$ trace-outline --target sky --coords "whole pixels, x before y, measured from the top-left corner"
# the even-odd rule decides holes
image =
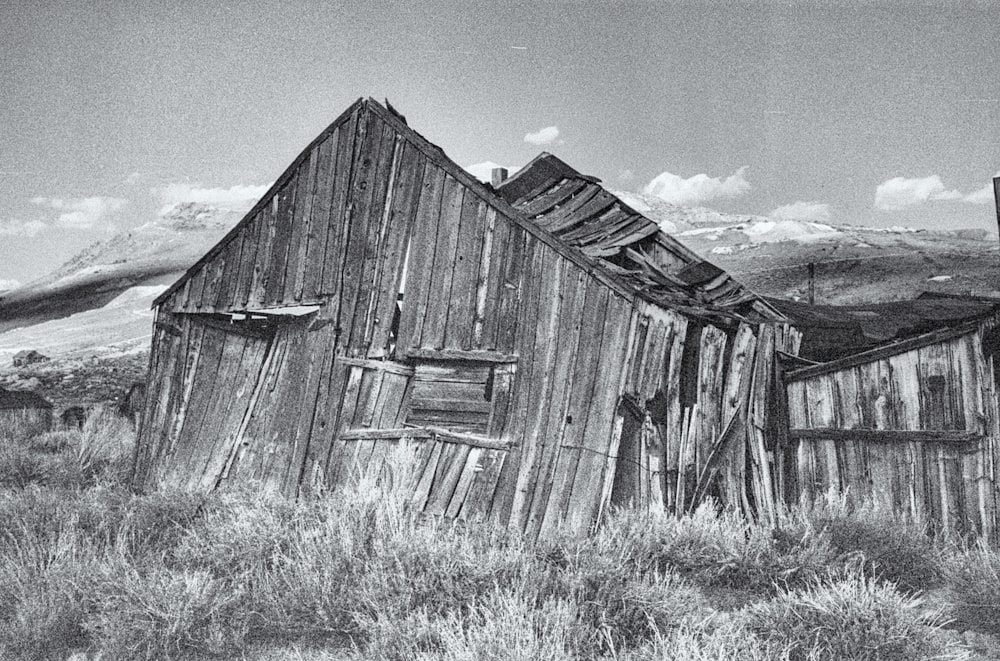
[[[997,227],[990,179],[1000,173],[1000,16],[996,2],[529,2],[269,2],[98,0],[89,3],[0,0],[0,285],[40,277],[92,242],[153,220],[173,204],[194,200],[235,208],[248,207],[314,137],[358,97],[388,98],[413,127],[464,167],[483,174],[492,163],[517,168],[545,149],[614,189],[652,194],[677,204],[821,222],[932,228]]]

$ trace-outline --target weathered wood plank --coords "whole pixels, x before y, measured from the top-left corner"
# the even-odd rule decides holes
[[[298,190],[306,185],[304,173],[296,172],[284,188],[280,189],[275,196],[276,207],[274,217],[275,231],[268,269],[269,273],[264,295],[264,306],[277,306],[282,303],[284,294],[285,274],[289,256],[289,252],[295,220],[297,199],[299,195]]]
[[[507,309],[501,308],[506,314],[497,347],[499,351],[518,352],[527,351],[524,362],[519,363],[508,408],[509,413],[503,435],[514,443],[510,455],[502,467],[497,488],[491,508],[490,519],[497,525],[513,530],[516,524],[511,517],[514,496],[525,453],[521,443],[525,430],[529,388],[523,385],[531,382],[534,365],[533,353],[534,325],[528,326],[528,321],[537,318],[538,302],[537,296],[532,304],[531,293],[541,262],[535,259],[535,243],[523,243],[512,250],[512,259],[528,266],[515,272],[505,272],[505,287],[502,297]]]
[[[208,305],[211,309],[220,311],[230,309],[234,296],[236,274],[239,269],[241,247],[240,234],[236,236],[228,242],[220,254],[223,261],[222,272],[218,284],[214,288],[214,297]]]
[[[405,142],[398,162],[398,172],[394,177],[393,190],[390,196],[391,202],[385,209],[386,216],[382,258],[378,270],[379,278],[371,318],[371,346],[369,357],[388,355],[391,326],[396,312],[399,294],[404,285],[402,281],[412,229],[417,211],[423,171],[423,160],[418,151]]]
[[[490,279],[497,261],[494,256],[494,237],[496,233],[497,213],[495,209],[484,205],[486,209],[486,214],[480,254],[480,261],[476,284],[472,334],[468,348],[475,350],[481,350],[485,348],[484,341],[488,342],[491,337],[491,329],[487,327],[486,319],[489,294],[492,283],[496,281]],[[507,225],[501,221],[500,225]]]
[[[451,500],[465,466],[471,447],[464,444],[444,444],[448,446],[443,450],[441,459],[436,470],[434,482],[424,512],[433,516],[443,516]]]
[[[604,345],[604,330],[609,307],[609,292],[592,279],[586,277],[581,284],[583,301],[582,312],[579,317],[579,332],[573,327],[577,346],[567,384],[568,397],[559,454],[554,464],[549,496],[546,503],[542,527],[546,534],[563,524],[572,502],[574,482],[580,461],[588,426],[589,404],[594,397],[599,379],[598,368]]]
[[[464,196],[451,287],[448,304],[448,315],[445,332],[444,348],[471,350],[476,307],[477,286],[483,237],[485,232],[487,204],[474,195]]]
[[[615,419],[625,375],[623,368],[626,363],[629,349],[628,343],[632,322],[630,302],[612,293],[609,300],[597,373],[601,375],[614,375],[612,386],[596,390],[590,404],[578,463],[566,516],[567,528],[578,533],[589,531],[596,523],[610,493],[619,438],[614,432]]]
[[[789,429],[789,437],[807,441],[820,440],[831,440],[835,441],[850,440],[872,443],[899,443],[916,442],[958,444],[973,443],[977,442],[984,437],[980,433],[960,430],[919,430],[873,429],[793,428]]]
[[[413,226],[409,239],[407,278],[400,319],[397,349],[419,347],[423,324],[426,317],[437,235],[440,227],[439,219],[445,176],[443,171],[429,163],[425,163]]]
[[[517,229],[498,215],[493,226],[489,271],[486,287],[487,292],[483,314],[482,343],[478,348],[495,349],[498,345],[499,327],[508,321],[500,316],[504,292],[508,289],[505,274],[508,258]],[[495,211],[491,206],[487,214],[491,214]]]
[[[693,464],[696,476],[701,474],[708,454],[722,430],[720,418],[725,374],[725,356],[728,340],[725,331],[710,325],[703,328],[701,335],[698,363],[697,398],[697,412],[694,437],[687,455],[684,459],[685,468]]]
[[[417,360],[450,361],[461,361],[495,363],[515,363],[519,360],[516,354],[495,351],[480,350],[444,349],[424,348],[410,348],[405,351],[406,358]]]
[[[458,518],[472,522],[482,522],[487,519],[497,486],[500,470],[508,454],[506,450],[492,449],[485,449],[480,457],[478,465],[480,469],[466,497]]]
[[[341,285],[343,281],[344,261],[344,251],[349,235],[352,218],[350,207],[350,191],[354,165],[354,154],[358,140],[364,132],[364,122],[359,110],[354,112],[348,121],[338,128],[336,150],[331,156],[335,159],[332,176],[332,190],[330,194],[330,208],[323,253],[322,282],[319,289],[322,294],[336,296],[339,306]]]
[[[438,472],[438,467],[442,460],[447,444],[438,442],[431,443],[432,451],[426,462],[413,490],[410,502],[417,512],[425,511],[430,494],[435,482],[435,477]]]
[[[329,232],[332,225],[332,204],[336,175],[338,142],[344,138],[345,127],[340,126],[315,148],[317,162],[309,218],[309,230],[305,244],[305,250],[300,259],[303,266],[301,286],[297,282],[296,299],[303,301],[319,301],[323,292],[323,275],[326,246]]]
[[[720,410],[721,421],[729,421],[734,414],[749,418],[748,401],[747,397],[751,387],[754,361],[757,343],[752,327],[747,324],[740,324],[734,339],[724,386]],[[720,466],[721,480],[721,493],[726,507],[749,514],[751,510],[746,492],[746,476],[747,436],[733,439],[721,456]]]
[[[537,311],[525,322],[525,353],[530,353],[533,361],[531,379],[521,384],[527,391],[526,407],[523,411],[525,421],[522,441],[523,451],[516,489],[512,503],[511,526],[523,531],[527,523],[532,498],[537,487],[538,470],[544,456],[547,439],[542,435],[541,425],[551,387],[552,370],[554,365],[559,321],[559,296],[550,294],[558,289],[564,261],[560,259],[542,260],[540,253],[537,262],[536,279],[531,288],[528,305]]]
[[[281,300],[287,305],[301,300],[304,286],[305,272],[309,267],[305,262],[312,228],[312,216],[316,195],[320,150],[314,148],[310,153],[308,159],[300,166],[296,188],[290,235],[285,266],[285,273]]]
[[[265,307],[266,294],[269,282],[272,277],[272,255],[276,234],[276,211],[278,203],[278,195],[274,195],[269,204],[264,205],[259,212],[260,220],[259,232],[256,242],[257,247],[254,266],[251,289],[248,299],[248,307]]]
[[[530,284],[527,278],[533,277],[533,272],[527,273],[524,264],[530,264],[536,243],[529,240],[527,234],[523,229],[510,227],[510,235],[499,286],[500,290],[496,338],[494,345],[499,352],[513,352],[519,331],[520,313],[522,309],[521,301],[523,292]],[[508,459],[506,466],[512,464]]]
[[[358,224],[352,231],[352,244],[356,249],[349,252],[347,267],[354,282],[348,288],[348,274],[346,269],[343,291],[351,291],[351,296],[345,299],[340,321],[349,328],[348,352],[352,355],[365,355],[368,343],[366,317],[369,311],[380,252],[380,239],[385,218],[383,212],[388,192],[388,186],[396,152],[396,135],[390,126],[375,120],[375,115],[371,114],[370,132],[372,150],[362,156],[362,170],[367,176],[355,180],[352,190],[352,202]],[[365,170],[365,162],[372,160],[370,167]]]
[[[380,318],[376,323],[376,308],[382,283],[384,279],[395,294],[399,287],[395,277],[399,264],[386,262],[386,252],[389,247],[392,226],[392,208],[396,192],[396,181],[401,172],[401,163],[405,142],[397,135],[392,135],[390,127],[385,127],[382,150],[379,156],[380,162],[376,177],[377,188],[374,192],[373,207],[370,213],[370,227],[363,274],[362,290],[356,305],[354,317],[364,356],[383,356],[386,349],[373,346],[375,325],[382,326],[384,332],[380,334],[382,347],[387,346],[387,338],[391,317],[383,323]]]
[[[529,538],[537,537],[543,525],[554,478],[554,473],[560,457],[570,393],[570,376],[579,347],[581,320],[586,290],[585,275],[574,270],[567,261],[557,276],[555,284],[559,292],[558,309],[553,320],[557,325],[548,329],[554,334],[543,347],[536,347],[536,350],[550,350],[553,354],[553,362],[549,363],[550,381],[548,393],[543,396],[548,404],[539,411],[538,436],[542,446],[533,492],[530,499],[526,529]]]
[[[420,347],[443,348],[455,266],[461,217],[465,190],[461,183],[449,176],[445,178],[439,221],[440,225],[434,252],[434,258],[428,290],[427,311],[423,324],[420,343]]]
[[[468,451],[462,471],[453,493],[445,511],[445,516],[449,518],[457,518],[464,505],[477,473],[482,469],[479,465],[480,457],[484,451],[482,448],[472,447]]]

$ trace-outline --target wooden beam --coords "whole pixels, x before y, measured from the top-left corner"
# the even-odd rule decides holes
[[[409,427],[405,428],[381,429],[362,428],[350,429],[341,433],[340,438],[345,441],[354,440],[380,440],[387,439],[392,440],[405,437],[415,439],[426,439],[432,437],[432,434],[428,429],[417,427]]]
[[[457,432],[437,427],[405,427],[393,429],[376,429],[358,428],[348,430],[340,434],[340,439],[346,441],[377,440],[393,440],[402,438],[439,440],[443,442],[463,444],[472,447],[477,447],[496,450],[508,450],[511,446],[510,442]]]
[[[789,429],[789,438],[808,441],[814,440],[855,441],[882,443],[924,442],[961,444],[968,443],[977,443],[985,437],[977,432],[958,430],[906,430],[807,428]]]
[[[794,382],[891,357],[916,349],[956,338],[974,332],[978,326],[978,322],[972,322],[951,328],[947,328],[879,347],[832,361],[785,372],[785,383]]]
[[[412,367],[397,362],[385,360],[377,360],[358,358],[353,358],[345,356],[336,356],[335,363],[342,365],[363,367],[361,368],[383,371],[404,376],[412,376],[414,372]]]
[[[421,360],[442,360],[499,363],[509,364],[518,362],[518,355],[499,352],[452,349],[439,349],[411,348],[406,351],[406,358]]]

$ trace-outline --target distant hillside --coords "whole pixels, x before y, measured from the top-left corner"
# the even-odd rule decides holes
[[[196,204],[185,204],[176,207],[156,220],[92,245],[72,258],[57,270],[41,278],[0,294],[0,332],[64,318],[76,313],[101,308],[134,287],[152,287],[167,285],[173,281],[228,231],[241,217],[242,213]]]
[[[842,304],[908,299],[924,291],[1000,296],[1000,244],[996,235],[983,230],[917,230],[905,227],[879,228],[826,224],[800,220],[777,220],[761,216],[724,214],[709,209],[679,207],[650,196],[628,193],[619,194],[626,202],[660,224],[664,230],[759,293],[772,296],[805,299],[808,289],[808,263],[816,263],[816,302]]]
[[[816,262],[817,303],[853,303],[911,298],[925,290],[1000,296],[1000,253],[996,237],[983,231],[935,232],[903,228],[877,229],[721,213],[709,209],[679,207],[655,198],[632,193],[618,193],[627,203],[657,222],[668,232],[763,295],[804,299],[807,294],[807,263]],[[13,354],[23,349],[34,349],[54,358],[112,357],[126,355],[148,348],[152,320],[151,301],[222,237],[239,220],[241,212],[191,204],[180,206],[156,220],[89,247],[48,276],[0,294],[0,369],[10,364]]]

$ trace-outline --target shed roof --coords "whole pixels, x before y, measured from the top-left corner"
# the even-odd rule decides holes
[[[0,410],[20,409],[29,408],[52,408],[52,404],[38,394],[28,391],[12,391],[0,389]]]
[[[827,361],[862,352],[881,345],[926,334],[931,332],[954,327],[1000,313],[1000,300],[979,297],[941,296],[931,294],[910,300],[844,306],[816,305],[795,301],[773,298],[768,301],[789,319],[803,335],[800,356],[812,360]]]
[[[598,260],[604,268],[625,280],[634,288],[664,306],[684,305],[701,306],[714,310],[744,313],[754,311],[767,318],[781,318],[776,310],[721,269],[707,261],[661,230],[657,223],[638,212],[602,186],[599,179],[578,172],[556,156],[543,152],[513,176],[499,185],[499,194],[525,216],[569,245]]]

